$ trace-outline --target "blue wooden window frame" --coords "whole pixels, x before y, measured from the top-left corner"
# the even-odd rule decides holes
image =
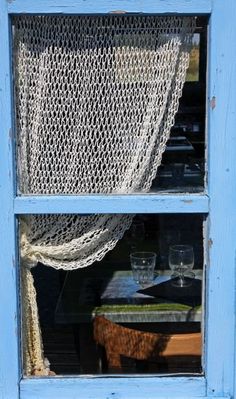
[[[185,398],[236,397],[235,365],[236,361],[235,340],[236,336],[235,299],[236,243],[236,49],[236,0],[98,0],[0,0],[0,175],[0,271],[0,397],[6,399],[81,398],[107,398],[120,399],[170,398],[174,397]],[[209,15],[208,93],[208,186],[205,194],[168,195],[90,196],[16,197],[15,184],[14,143],[14,126],[12,92],[11,57],[11,14],[105,14],[115,10],[152,14],[174,14]],[[206,271],[205,348],[205,377],[115,377],[42,378],[22,379],[20,363],[20,323],[18,297],[18,258],[16,241],[17,233],[16,217],[20,214],[35,213],[80,213],[150,213],[208,213],[208,225],[206,240],[208,244],[208,258]]]

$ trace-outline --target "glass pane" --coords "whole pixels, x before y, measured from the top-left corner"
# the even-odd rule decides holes
[[[192,41],[192,45],[193,47],[190,54],[190,61],[188,71],[187,70],[186,82],[195,82],[199,81],[200,75],[200,39],[200,33],[195,33],[193,36]]]
[[[204,190],[205,156],[206,29],[207,23],[206,18],[115,15],[109,16],[22,16],[13,18],[14,60],[18,172],[18,194],[67,194],[94,193],[119,194],[157,192],[199,192]],[[190,63],[189,67],[186,53],[190,53]]]
[[[200,192],[204,191],[205,157],[205,126],[206,76],[207,34],[206,19],[198,18],[196,32],[193,36],[193,47],[190,54],[190,63],[179,107],[167,146],[155,179],[152,186],[151,191],[178,192]]]
[[[131,226],[113,249],[107,253],[101,261],[94,262],[90,266],[69,271],[48,267],[54,258],[54,268],[65,255],[63,261],[68,261],[62,247],[69,243],[69,237],[65,237],[64,244],[55,246],[55,237],[51,236],[51,241],[41,235],[35,236],[27,253],[25,244],[28,232],[21,240],[21,253],[25,255],[22,266],[23,345],[24,359],[28,341],[32,357],[35,353],[37,334],[35,319],[35,304],[29,316],[29,302],[34,300],[28,274],[28,289],[25,282],[25,267],[28,259],[35,260],[47,252],[45,246],[52,251],[47,263],[38,262],[37,266],[31,269],[36,290],[39,315],[45,357],[50,361],[50,370],[58,375],[81,374],[125,374],[143,374],[190,373],[199,375],[203,373],[201,357],[202,353],[201,339],[203,314],[202,291],[202,282],[204,278],[203,239],[203,230],[204,216],[198,215],[169,214],[171,215],[138,215],[133,218]],[[21,217],[20,226],[27,224],[27,219]],[[30,374],[42,375],[37,372]],[[40,352],[38,348],[36,359]],[[92,255],[94,248],[90,248]]]

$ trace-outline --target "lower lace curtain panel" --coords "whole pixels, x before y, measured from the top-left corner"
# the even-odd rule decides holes
[[[91,193],[124,194],[149,191],[162,157],[178,107],[188,66],[192,37],[195,27],[195,17],[169,17],[117,15],[103,16],[22,16],[13,18],[14,32],[14,61],[17,139],[18,185],[21,194],[50,195]],[[20,219],[20,248],[22,268],[22,311],[24,371],[26,375],[48,375],[49,367],[44,360],[37,307],[36,296],[30,268],[36,266],[39,261],[46,265],[59,269],[72,270],[84,267],[102,259],[115,245],[132,223],[132,215],[71,215],[32,215]]]

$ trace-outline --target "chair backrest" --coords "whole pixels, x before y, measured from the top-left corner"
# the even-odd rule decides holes
[[[149,360],[163,358],[182,356],[193,356],[191,357],[201,356],[202,345],[201,338],[201,333],[193,333],[169,334],[144,332],[128,328],[114,323],[102,316],[96,316],[94,322],[94,338],[97,343],[105,347],[108,364],[109,369],[116,370],[121,370],[121,356],[123,356],[139,360]]]

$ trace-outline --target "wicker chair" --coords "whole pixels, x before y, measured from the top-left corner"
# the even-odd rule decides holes
[[[94,338],[97,344],[102,345],[105,349],[109,372],[119,372],[124,371],[122,367],[122,357],[130,358],[138,360],[144,360],[155,361],[157,365],[162,359],[184,359],[184,365],[187,360],[197,359],[199,364],[200,364],[202,346],[201,337],[201,333],[161,334],[156,333],[144,332],[128,328],[114,323],[102,316],[96,316],[94,322]]]

